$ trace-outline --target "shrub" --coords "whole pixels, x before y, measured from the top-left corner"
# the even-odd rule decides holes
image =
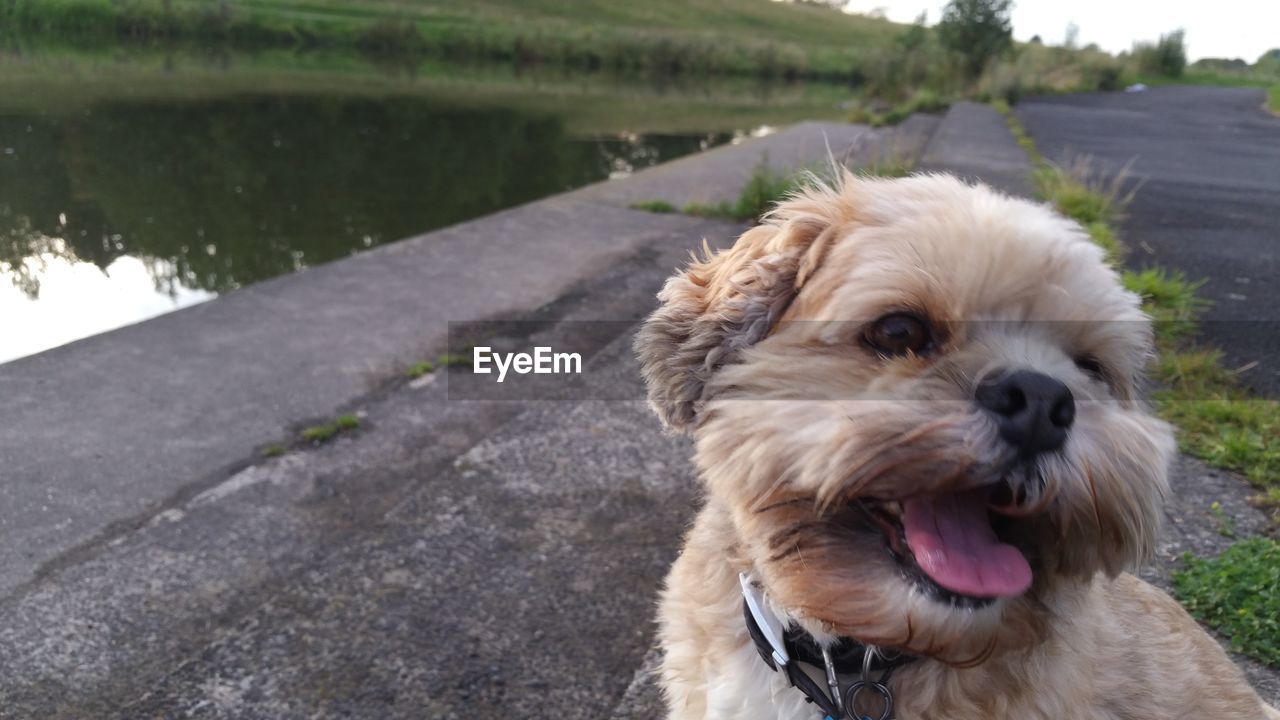
[[[905,52],[914,52],[922,48],[929,39],[928,31],[926,26],[927,18],[927,12],[922,12],[908,29],[895,39],[896,44]]]
[[[899,36],[895,42],[872,52],[860,65],[859,73],[865,97],[893,104],[905,101],[919,88],[929,88],[942,95],[955,95],[960,93],[966,80],[947,50],[941,46],[923,26],[916,24]]]
[[[942,19],[938,26],[939,37],[945,47],[963,56],[965,68],[969,77],[976,78],[980,76],[991,60],[1008,52],[1012,46],[1011,18],[1010,20],[1011,0],[953,0],[944,8]]]
[[[1141,43],[1135,44],[1133,54],[1139,73],[1174,78],[1181,77],[1186,66],[1185,31],[1180,29],[1161,36],[1157,44]]]
[[[1015,105],[1025,95],[1025,89],[1022,69],[1016,64],[1001,62],[992,65],[982,76],[978,83],[977,94],[979,99],[988,102],[1002,102],[1008,105]]]
[[[1082,65],[1083,80],[1082,85],[1087,88],[1105,91],[1114,91],[1122,89],[1125,85],[1123,68],[1121,64],[1111,57],[1102,53],[1098,53],[1089,57]]]
[[[1280,48],[1276,48],[1267,51],[1259,57],[1254,65],[1254,69],[1258,72],[1275,76],[1280,76]]]

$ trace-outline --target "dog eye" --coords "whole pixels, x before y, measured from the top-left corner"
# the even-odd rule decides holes
[[[932,348],[932,334],[926,322],[917,316],[906,313],[894,313],[878,319],[866,332],[864,338],[866,343],[881,354],[888,356],[901,356],[909,354],[922,354]]]
[[[1106,375],[1105,370],[1100,362],[1095,358],[1088,356],[1074,358],[1075,365],[1083,371],[1100,380],[1106,381]]]

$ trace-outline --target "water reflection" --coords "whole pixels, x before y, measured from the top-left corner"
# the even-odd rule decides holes
[[[157,288],[153,278],[171,276],[167,261],[143,259],[125,256],[117,258],[104,268],[70,259],[67,252],[44,252],[24,258],[25,276],[39,279],[39,300],[19,284],[0,284],[0,317],[5,319],[4,335],[0,337],[0,363],[47,349],[84,337],[145,319],[211,298],[213,293],[172,285]]]
[[[502,108],[454,107],[424,98],[369,99],[347,97],[243,95],[199,100],[102,102],[70,114],[0,112],[0,315],[7,323],[0,341],[0,362],[148,316],[240,286],[640,168],[733,139],[726,133],[574,137],[559,116]]]

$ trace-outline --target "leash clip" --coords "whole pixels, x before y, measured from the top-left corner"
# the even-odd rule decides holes
[[[874,658],[881,655],[879,648],[869,645],[865,648],[860,679],[849,687],[844,697],[844,708],[851,720],[888,720],[892,716],[893,704],[892,692],[887,688],[887,682],[891,671],[885,673],[880,682],[872,681],[870,677]],[[868,715],[855,715],[857,699],[862,692],[868,689],[881,697],[883,708],[878,718],[874,718]]]
[[[845,696],[845,706],[847,713],[852,720],[888,720],[891,716],[893,708],[893,699],[891,691],[885,685],[878,682],[872,682],[860,680],[850,686]],[[863,691],[868,689],[881,697],[883,708],[878,718],[874,718],[868,715],[854,715],[856,703],[859,696]]]

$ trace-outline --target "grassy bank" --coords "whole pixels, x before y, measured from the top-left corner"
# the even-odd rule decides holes
[[[0,0],[0,40],[21,50],[33,43],[57,42],[77,49],[164,48],[187,47],[222,55],[283,50],[299,54],[346,54],[415,73],[432,65],[496,61],[520,68],[551,68],[663,78],[714,76],[837,81],[846,87],[846,119],[873,125],[894,124],[915,112],[938,112],[960,97],[1016,103],[1023,95],[1120,89],[1151,71],[1133,57],[1115,57],[1096,49],[1020,44],[993,59],[976,78],[965,70],[964,57],[944,46],[936,29],[919,24],[902,25],[869,16],[844,13],[818,3],[765,0],[647,0],[643,3],[591,0],[569,3],[558,0],[261,0]]]
[[[350,50],[388,58],[494,59],[521,63],[676,74],[695,72],[851,79],[865,58],[891,38],[897,26],[883,20],[841,13],[824,7],[759,0],[648,0],[642,3],[596,1],[568,3],[545,0],[406,0],[218,0],[0,0],[0,27],[18,36],[69,39],[81,44],[156,43],[183,41],[242,49],[278,47]]]
[[[671,77],[705,74],[834,80],[863,87],[865,98],[852,109],[853,118],[876,124],[895,122],[916,111],[937,111],[959,96],[1016,102],[1023,94],[1118,89],[1134,77],[1133,63],[1094,50],[1023,44],[993,62],[977,79],[962,71],[962,58],[943,47],[935,29],[842,12],[814,3],[761,0],[647,0],[641,3],[593,0],[568,3],[558,0],[169,0],[0,0],[0,40],[19,47],[34,39],[90,47],[191,45],[220,51],[278,49],[358,53],[377,62],[408,67],[430,59],[454,63],[473,60],[509,62],[521,67],[547,66]]]
[[[829,83],[763,82],[755,78],[689,76],[659,79],[606,73],[584,73],[556,67],[515,68],[506,64],[482,63],[461,64],[424,60],[411,73],[375,66],[355,54],[336,52],[299,53],[286,49],[270,49],[227,55],[212,55],[195,48],[126,47],[107,51],[40,45],[17,57],[0,54],[0,110],[58,115],[83,113],[86,109],[111,105],[200,102],[241,95],[288,97],[320,96],[379,99],[428,99],[443,106],[516,111],[561,117],[568,131],[577,136],[628,133],[733,131],[812,119],[840,119],[849,89]]]

